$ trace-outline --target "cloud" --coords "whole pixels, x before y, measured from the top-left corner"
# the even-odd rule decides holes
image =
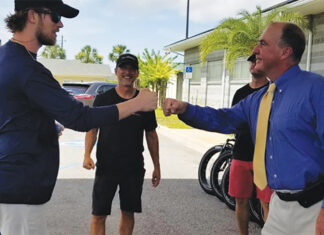
[[[243,10],[247,10],[252,13],[256,10],[256,6],[260,6],[263,9],[270,7],[277,3],[282,2],[282,0],[251,0],[247,1],[239,0],[229,0],[225,1],[221,0],[201,0],[197,1],[190,1],[190,19],[194,22],[203,22],[218,21],[230,17],[234,17],[238,15],[239,11]]]

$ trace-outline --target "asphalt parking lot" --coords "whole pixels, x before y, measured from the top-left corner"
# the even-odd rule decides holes
[[[227,235],[238,234],[234,212],[228,209],[224,203],[202,191],[198,183],[197,176],[198,165],[203,152],[212,144],[222,143],[227,137],[211,133],[183,131],[185,133],[176,133],[172,130],[157,128],[160,142],[160,152],[162,179],[159,188],[153,188],[150,181],[152,169],[151,159],[146,151],[144,155],[146,167],[146,173],[143,192],[143,213],[136,215],[135,235],[149,235],[153,234],[160,235],[207,235],[214,234]],[[84,141],[83,143],[84,133],[66,130],[60,139],[61,157],[59,176],[52,199],[48,204],[48,227],[51,235],[70,235],[89,234],[89,225],[91,217],[91,194],[93,182],[94,171],[89,171],[82,168]],[[113,202],[112,215],[107,218],[107,234],[118,234],[118,227],[120,214],[119,209],[118,195]],[[250,234],[255,235],[260,234],[260,228],[252,222],[250,228]]]

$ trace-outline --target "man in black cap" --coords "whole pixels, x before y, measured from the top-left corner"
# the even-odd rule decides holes
[[[153,162],[154,169],[152,175],[152,183],[153,187],[157,187],[160,181],[159,147],[158,138],[156,131],[157,124],[154,112],[137,112],[137,113],[121,121],[117,125],[111,126],[104,126],[100,127],[100,131],[97,148],[97,154],[96,173],[93,194],[91,230],[91,235],[105,234],[105,224],[106,218],[111,212],[111,205],[118,185],[119,189],[121,216],[119,230],[121,235],[128,235],[132,234],[135,222],[134,212],[140,213],[142,211],[141,198],[143,184],[145,171],[144,167],[143,150],[144,152],[143,139],[144,130],[148,148]],[[111,89],[101,95],[97,96],[94,102],[94,106],[99,106],[110,105],[124,102],[133,99],[138,95],[139,91],[134,87],[134,83],[139,74],[137,57],[131,54],[122,54],[118,59],[116,64],[115,73],[118,79],[118,85],[115,89]],[[95,165],[91,157],[91,152],[96,141],[98,129],[93,129],[86,133],[85,143],[84,168],[89,169],[94,169]]]
[[[253,192],[253,161],[254,145],[248,124],[244,123],[238,128],[235,136],[236,140],[233,151],[233,158],[230,169],[229,188],[229,194],[235,198],[236,204],[235,212],[240,235],[248,235],[249,213],[249,208],[248,204]],[[252,76],[251,82],[242,87],[235,92],[232,102],[232,106],[238,103],[249,95],[259,90],[268,85],[268,81],[264,73],[255,69],[256,65],[256,57],[254,53],[246,59],[250,62],[249,70]],[[266,189],[262,190],[256,189],[258,197],[264,210],[264,219],[266,220],[268,213],[268,206],[272,191],[267,187]]]
[[[36,60],[37,51],[43,45],[54,45],[56,41],[56,34],[63,27],[61,16],[72,18],[78,14],[78,10],[66,5],[60,0],[15,0],[15,13],[10,15],[5,19],[8,28],[13,34],[13,38],[0,48],[0,176],[0,232],[4,235],[26,234],[41,235],[47,234],[46,221],[44,215],[45,203],[50,200],[56,180],[59,166],[59,151],[58,138],[55,126],[55,119],[70,129],[85,131],[105,125],[116,125],[118,121],[134,113],[141,111],[151,111],[156,108],[157,100],[157,95],[147,90],[141,91],[137,97],[124,103],[105,107],[90,108],[75,100],[64,90],[45,67]]]

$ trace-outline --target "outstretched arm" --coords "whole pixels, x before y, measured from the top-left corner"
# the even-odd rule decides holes
[[[95,168],[95,165],[91,157],[91,153],[93,148],[95,144],[97,139],[97,135],[98,129],[92,129],[86,133],[85,140],[85,150],[83,166],[86,169],[90,170]]]
[[[152,131],[145,131],[146,139],[148,147],[152,160],[154,167],[154,169],[152,175],[152,183],[153,187],[157,187],[159,184],[161,177],[160,169],[159,154],[159,145],[158,136],[155,129]]]
[[[147,89],[141,89],[138,95],[133,99],[128,100],[128,101],[117,104],[117,106],[119,113],[119,120],[120,120],[129,116],[137,112],[142,111],[144,112],[151,111],[155,110],[157,106],[157,94],[154,92],[149,91],[149,89],[145,88]]]

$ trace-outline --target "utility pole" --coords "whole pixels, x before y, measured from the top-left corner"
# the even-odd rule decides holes
[[[61,47],[63,50],[63,44],[65,40],[63,40],[63,34],[61,37]]]
[[[187,0],[187,12],[186,27],[186,40],[188,38],[189,30],[189,10],[190,0]]]

